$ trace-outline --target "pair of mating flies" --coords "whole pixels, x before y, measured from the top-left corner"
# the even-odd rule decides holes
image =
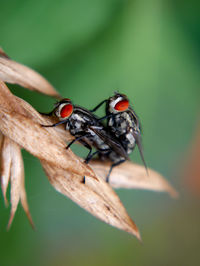
[[[87,163],[97,154],[101,160],[110,160],[112,163],[106,181],[109,182],[109,177],[113,168],[129,159],[128,156],[133,150],[137,144],[143,162],[146,168],[146,166],[143,155],[141,143],[141,134],[139,121],[137,116],[130,106],[127,96],[116,92],[115,95],[103,101],[90,111],[82,107],[75,105],[68,99],[64,99],[57,103],[56,104],[54,110],[47,115],[53,115],[59,119],[58,123],[51,125],[47,125],[44,127],[54,127],[61,124],[65,124],[66,128],[75,139],[70,142],[66,148],[68,149],[73,143],[77,141],[90,150],[84,162]],[[106,114],[104,117],[100,118],[93,114],[103,103],[106,103]],[[107,119],[107,123],[105,127],[101,121]],[[91,151],[93,146],[96,150],[95,152]]]

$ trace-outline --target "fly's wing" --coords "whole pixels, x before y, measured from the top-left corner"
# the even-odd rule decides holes
[[[148,169],[144,158],[142,145],[141,140],[141,135],[140,133],[135,131],[133,134],[134,137],[136,141],[136,143],[138,147],[141,158],[146,169],[146,170],[148,174]]]
[[[137,127],[141,126],[140,125],[140,122],[138,117],[134,110],[130,107],[129,107],[127,112],[131,118],[133,122],[134,122]]]
[[[113,137],[111,136],[103,130],[102,131],[102,127],[94,126],[90,126],[89,128],[100,138],[104,141],[104,143],[108,145],[111,149],[113,151],[120,156],[126,158],[124,159],[129,160],[128,156],[122,145]]]
[[[136,143],[138,147],[140,155],[147,172],[148,172],[146,163],[144,158],[142,145],[141,140],[141,125],[139,121],[138,117],[134,111],[130,106],[129,108],[129,114],[133,120],[137,128],[137,130],[135,129],[132,134],[133,134],[134,137],[136,141]]]

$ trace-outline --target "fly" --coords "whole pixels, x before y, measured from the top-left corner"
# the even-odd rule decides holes
[[[61,124],[65,124],[66,130],[69,130],[70,134],[76,138],[67,145],[66,149],[68,149],[73,143],[77,141],[87,148],[89,151],[87,156],[85,159],[85,163],[89,163],[89,162],[96,154],[102,159],[107,158],[113,162],[109,171],[106,181],[108,182],[110,173],[111,173],[113,167],[128,159],[127,153],[119,141],[114,137],[110,135],[103,125],[96,116],[86,109],[77,105],[73,105],[70,99],[63,99],[55,105],[53,111],[46,115],[52,115],[56,116],[59,120],[59,122],[52,125],[41,125],[47,127],[54,127]],[[96,152],[92,152],[92,147],[96,148]]]
[[[115,93],[115,95],[103,101],[94,108],[91,112],[95,112],[100,106],[106,103],[106,116],[102,117],[100,121],[107,119],[107,128],[109,132],[117,138],[123,147],[127,154],[127,157],[133,150],[137,144],[140,154],[140,155],[146,169],[147,171],[147,167],[144,159],[142,146],[141,139],[141,133],[139,120],[135,112],[130,106],[129,101],[126,95],[118,93]]]

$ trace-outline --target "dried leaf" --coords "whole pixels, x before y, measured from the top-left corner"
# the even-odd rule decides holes
[[[39,114],[32,106],[22,99],[15,96],[15,101],[18,105],[19,106],[23,107],[23,110],[22,110],[24,114],[33,119],[33,121],[39,122],[41,124],[50,125],[55,123],[58,122],[54,117],[51,117],[44,115]],[[74,137],[67,131],[66,130],[64,125],[60,125],[56,127],[54,127],[53,133],[55,138],[59,138],[66,142],[66,141],[70,141],[74,139]],[[51,135],[52,133],[52,129],[50,129]],[[50,128],[46,128],[47,130]],[[58,131],[58,135],[57,133]]]
[[[8,58],[8,57],[2,49],[0,51],[0,79],[6,82],[20,85],[31,90],[35,90],[42,93],[59,98],[61,98],[60,97],[59,93],[55,90],[51,84],[39,74],[31,69]]]
[[[20,200],[30,222],[33,227],[33,224],[31,216],[29,211],[28,204],[26,198],[26,194],[24,184],[24,170],[23,161],[20,148],[17,144],[6,137],[4,137],[2,148],[1,159],[1,182],[2,190],[6,206],[8,204],[6,196],[6,192],[10,180],[11,182],[11,189],[10,193],[11,205],[11,209],[10,218],[8,224],[8,229],[9,229],[14,217],[19,201]]]
[[[4,137],[2,146],[1,155],[1,186],[4,199],[5,205],[8,206],[8,203],[6,195],[7,190],[9,182],[10,177],[11,159],[12,161],[11,152],[11,142],[9,138],[5,137]]]
[[[15,214],[19,201],[20,200],[23,207],[31,225],[34,229],[34,226],[29,210],[24,183],[24,170],[23,159],[21,154],[21,150],[19,146],[16,143],[12,142],[12,147],[11,151],[12,155],[11,178],[11,213],[10,218],[8,224],[8,229],[9,229]]]
[[[1,131],[20,145],[39,158],[43,161],[43,165],[51,183],[58,190],[65,195],[68,196],[77,203],[97,217],[112,225],[124,230],[135,235],[140,238],[137,227],[128,215],[118,197],[108,184],[101,180],[97,179],[93,182],[89,181],[91,176],[94,175],[90,168],[84,164],[78,159],[76,161],[72,158],[76,158],[74,154],[64,149],[65,145],[64,141],[55,130],[54,128],[43,128],[35,121],[39,121],[44,124],[46,120],[42,117],[30,106],[22,100],[12,95],[4,85],[2,85],[3,92],[0,91],[0,96],[4,93],[3,97],[8,99],[6,104],[0,100],[0,127]],[[82,184],[83,176],[86,176],[86,184]],[[84,167],[86,170],[82,171]],[[74,173],[79,174],[79,175],[72,174]]]
[[[55,188],[71,198],[87,210],[97,217],[112,225],[124,230],[135,235],[140,238],[138,230],[136,226],[126,212],[118,197],[108,184],[103,181],[96,178],[94,183],[90,181],[90,176],[95,176],[92,170],[71,152],[64,149],[65,145],[64,140],[59,137],[59,133],[53,128],[42,128],[35,120],[45,121],[45,118],[41,117],[37,112],[32,110],[28,104],[21,100],[6,92],[6,88],[3,88],[8,100],[9,106],[2,102],[3,108],[1,105],[1,96],[0,99],[0,129],[4,134],[18,143],[22,147],[23,147],[43,161],[43,165],[51,182]],[[16,208],[16,204],[19,200],[19,183],[15,183],[13,179],[13,189],[10,195],[14,194],[10,222],[12,221]],[[83,176],[86,176],[87,184],[82,184]]]
[[[129,162],[126,162],[113,169],[111,174],[109,180],[110,185],[115,188],[138,189],[143,189],[163,192],[167,192],[173,197],[177,197],[178,195],[177,191],[164,179],[164,177],[154,170],[148,169],[148,176],[146,170],[143,166]],[[96,160],[93,160],[90,164],[96,174],[106,179],[106,177],[110,168],[110,164]]]
[[[20,195],[21,181],[23,178],[24,172],[23,161],[21,157],[21,153],[20,149],[18,145],[10,141],[10,151],[12,164],[11,169],[10,175],[11,177],[11,192],[10,190],[11,198],[11,210],[10,217],[7,228],[9,229],[13,220],[20,198]]]
[[[35,227],[30,213],[28,204],[27,199],[26,191],[25,189],[24,178],[24,174],[21,180],[20,198],[21,203],[24,210],[31,225],[34,230]]]
[[[40,159],[44,169],[52,185],[61,193],[69,197],[74,201],[93,215],[107,223],[118,228],[126,231],[134,235],[140,240],[140,234],[135,224],[128,215],[118,196],[104,180],[96,175],[89,166],[84,164],[81,159],[76,156],[69,150],[65,150],[66,131],[59,132],[56,128],[44,128],[39,124],[46,124],[50,123],[49,118],[43,117],[27,103],[11,94],[3,82],[0,82],[0,129],[2,133]],[[14,216],[19,200],[20,199],[25,210],[31,222],[32,222],[28,208],[24,185],[23,167],[19,151],[15,150],[16,157],[11,153],[15,163],[12,163],[13,159],[11,161],[11,200],[12,206],[9,224],[10,225]],[[108,171],[108,164],[106,167],[102,162],[98,164],[96,162],[97,172],[102,176],[106,176]],[[144,180],[144,173],[134,170],[130,164],[126,169],[126,175],[124,180],[134,172]],[[145,181],[142,188],[148,188],[150,182]],[[82,183],[84,175],[86,179],[86,184]],[[123,170],[119,176],[123,176]],[[135,183],[139,184],[139,179]],[[121,166],[116,169],[120,169]],[[107,166],[107,171],[105,172]]]
[[[93,215],[107,223],[118,228],[136,236],[140,241],[140,235],[137,227],[128,215],[118,196],[116,194],[107,183],[104,182],[101,178],[95,179],[87,179],[86,175],[86,182],[87,183],[83,184],[83,177],[67,172],[62,169],[57,168],[50,165],[45,162],[41,162],[49,180],[56,190],[68,197]]]
[[[13,95],[5,84],[5,83],[0,80],[0,105],[4,108],[9,111],[17,112],[32,119],[34,121],[41,124],[52,124],[56,122],[54,118],[44,115],[42,115],[35,110],[31,105],[22,99],[17,97]],[[72,140],[74,138],[65,130],[64,125],[59,125],[61,126],[56,127],[54,132],[50,129],[51,134],[52,132],[55,133],[54,137],[57,138],[61,135],[63,140],[68,141]],[[58,136],[55,131],[59,132]],[[50,128],[46,128],[47,131]]]
[[[5,83],[0,80],[0,106],[4,107],[7,110],[13,111],[26,116],[36,122],[42,124],[52,124],[56,122],[54,118],[44,115],[42,115],[35,110],[31,105],[22,99],[17,97],[13,95],[5,84]],[[74,137],[67,132],[64,127],[64,125],[59,125],[61,126],[56,127],[54,132],[50,129],[50,133],[55,132],[54,137],[57,138],[61,137],[64,141],[69,141],[73,139]],[[59,132],[59,135],[55,133],[57,132],[55,131]],[[46,128],[46,130],[49,130],[49,128]]]
[[[65,148],[66,144],[62,140],[54,138],[54,129],[48,129],[44,128],[39,124],[34,122],[31,119],[17,113],[11,112],[7,112],[2,108],[0,106],[0,118],[1,122],[0,125],[0,129],[2,133],[17,143],[32,154],[40,159],[44,160],[51,163],[56,166],[75,173],[84,176],[84,175],[95,176],[93,172],[89,167],[82,163],[81,163],[79,158],[75,155],[74,155],[70,149],[66,150]]]
[[[1,87],[0,94],[0,129],[3,134],[7,136],[14,141],[38,158],[44,160],[64,169],[79,174],[83,176],[86,175],[90,176],[95,177],[95,175],[91,169],[87,165],[83,164],[80,160],[70,149],[66,150],[65,147],[66,146],[65,141],[61,139],[59,133],[52,128],[46,128],[42,127],[39,123],[28,117],[36,117],[36,112],[37,114],[37,120],[44,122],[41,124],[46,124],[48,123],[46,119],[41,117],[39,113],[35,111],[34,112],[32,107],[28,111],[28,104],[23,106],[24,101],[19,102],[19,97],[16,102],[16,97],[10,93],[6,93],[6,86],[0,82]],[[1,97],[2,91],[4,92],[4,99],[7,99],[6,103]],[[6,111],[5,108],[8,110],[13,110],[11,111]],[[23,115],[19,114],[23,112]]]

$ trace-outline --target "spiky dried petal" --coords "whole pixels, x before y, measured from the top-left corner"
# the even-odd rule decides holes
[[[43,167],[49,179],[49,180],[56,190],[68,197],[93,215],[107,223],[118,228],[136,236],[140,241],[140,236],[138,228],[128,215],[126,211],[119,198],[109,185],[100,178],[96,179],[86,179],[85,185],[83,182],[83,177],[74,174],[55,167],[46,163],[47,162],[41,161]]]
[[[6,82],[20,85],[31,90],[35,90],[41,93],[42,93],[59,98],[61,98],[59,94],[49,82],[39,74],[33,70],[29,68],[10,59],[1,48],[0,50],[0,79]]]
[[[10,194],[11,208],[10,217],[7,228],[9,229],[13,220],[15,214],[20,198],[20,186],[22,175],[24,174],[23,163],[24,162],[20,163],[22,162],[18,160],[18,149],[16,149],[16,145],[14,142],[11,146],[11,155],[12,159],[11,174],[10,172],[11,178],[11,187]]]
[[[8,224],[8,228],[9,228],[11,224],[18,206],[19,200],[21,200],[21,203],[30,222],[32,226],[33,227],[34,227],[32,219],[30,214],[26,196],[26,193],[24,185],[24,169],[22,156],[20,147],[14,142],[7,137],[4,137],[2,148],[1,157],[1,185],[4,198],[4,200],[7,207],[8,203],[6,196],[6,193],[9,182],[11,179],[11,189],[10,193],[11,203],[11,211],[10,218]]]
[[[4,136],[3,141],[1,153],[1,186],[2,192],[4,199],[5,205],[8,206],[8,203],[6,195],[7,190],[9,182],[10,177],[11,165],[12,158],[11,151],[11,142],[9,138],[5,137]]]
[[[23,159],[22,159],[20,147],[15,143],[11,141],[10,142],[11,164],[11,174],[10,172],[11,186],[10,194],[11,208],[10,217],[7,228],[9,229],[13,220],[15,213],[17,209],[18,204],[21,197],[21,189],[24,178],[24,170]]]
[[[20,178],[21,176],[20,189],[20,201],[24,210],[31,225],[34,230],[34,225],[29,209],[27,198],[25,187],[24,173],[24,169],[23,160],[20,147],[17,145],[16,144],[15,153],[17,155],[14,155],[18,157],[16,158],[15,159],[15,163],[20,165],[18,166],[21,167],[21,173]],[[13,165],[12,166],[13,168]]]
[[[126,162],[113,169],[111,174],[109,180],[110,185],[115,188],[138,189],[143,189],[163,192],[167,192],[173,197],[177,197],[178,195],[177,191],[173,188],[163,176],[154,170],[148,169],[148,175],[145,168],[141,165],[135,164],[130,162]],[[110,168],[110,163],[105,164],[97,160],[95,160],[90,163],[96,174],[106,179],[106,177]]]
[[[24,177],[21,181],[20,197],[20,200],[23,208],[32,227],[33,229],[35,228],[31,215],[31,213],[30,213],[27,199],[26,192],[24,184]]]

